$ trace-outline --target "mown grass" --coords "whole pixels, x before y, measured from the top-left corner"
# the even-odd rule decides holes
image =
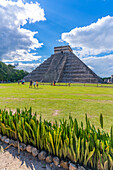
[[[38,115],[42,114],[42,117],[47,120],[52,120],[52,121],[64,118],[67,119],[70,113],[72,117],[76,117],[79,122],[85,120],[85,114],[86,112],[91,122],[98,127],[99,126],[99,116],[102,112],[104,119],[104,129],[109,132],[110,127],[113,123],[113,89],[111,88],[90,87],[84,86],[57,86],[43,85],[39,85],[39,89],[29,88],[28,82],[24,85],[20,85],[12,83],[13,84],[0,84],[0,108],[2,109],[6,108],[9,109],[13,109],[20,108],[24,109],[25,107],[28,108],[31,106],[34,112],[36,111]]]

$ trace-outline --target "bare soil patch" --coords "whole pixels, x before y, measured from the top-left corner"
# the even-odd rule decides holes
[[[113,104],[113,100],[99,100],[87,99],[83,99],[83,101],[90,102],[98,103],[102,103]]]
[[[113,98],[113,95],[107,94],[86,94],[82,93],[84,94],[66,94],[69,95],[82,96],[94,96],[95,98],[95,96],[99,97],[100,96],[104,96]]]
[[[99,116],[87,114],[88,117],[91,118],[97,117]]]
[[[9,100],[20,100],[18,101],[23,100],[36,100],[33,98],[17,98],[11,97],[13,98],[9,97],[0,97],[0,99]]]
[[[51,115],[56,116],[59,114],[59,110],[55,110],[53,114]]]
[[[0,88],[9,88],[5,86],[4,86],[0,86]]]

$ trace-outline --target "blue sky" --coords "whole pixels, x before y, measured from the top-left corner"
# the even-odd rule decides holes
[[[109,76],[113,73],[113,4],[112,0],[48,0],[0,0],[0,18],[1,22],[0,29],[0,60],[6,63],[19,63],[18,69],[24,69],[31,72],[35,68],[52,54],[55,46],[59,46],[69,44],[72,48],[74,53],[84,62],[97,74],[102,77]]]

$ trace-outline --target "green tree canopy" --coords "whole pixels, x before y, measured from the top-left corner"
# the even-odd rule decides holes
[[[10,65],[12,64],[7,65],[4,63],[0,61],[0,81],[3,81],[1,80],[6,81],[11,81],[12,82],[20,80],[24,78],[24,75],[25,77],[28,73],[28,72],[23,70],[19,70],[15,69],[15,66]]]

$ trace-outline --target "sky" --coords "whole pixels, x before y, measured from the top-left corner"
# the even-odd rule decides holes
[[[70,45],[73,50],[74,54],[76,55],[95,72],[98,76],[103,77],[108,77],[113,75],[113,0],[48,0],[0,0],[0,61],[4,62],[7,64],[18,64],[17,69],[23,69],[30,72],[38,66],[45,60],[51,56],[54,52],[54,47],[66,45]]]

